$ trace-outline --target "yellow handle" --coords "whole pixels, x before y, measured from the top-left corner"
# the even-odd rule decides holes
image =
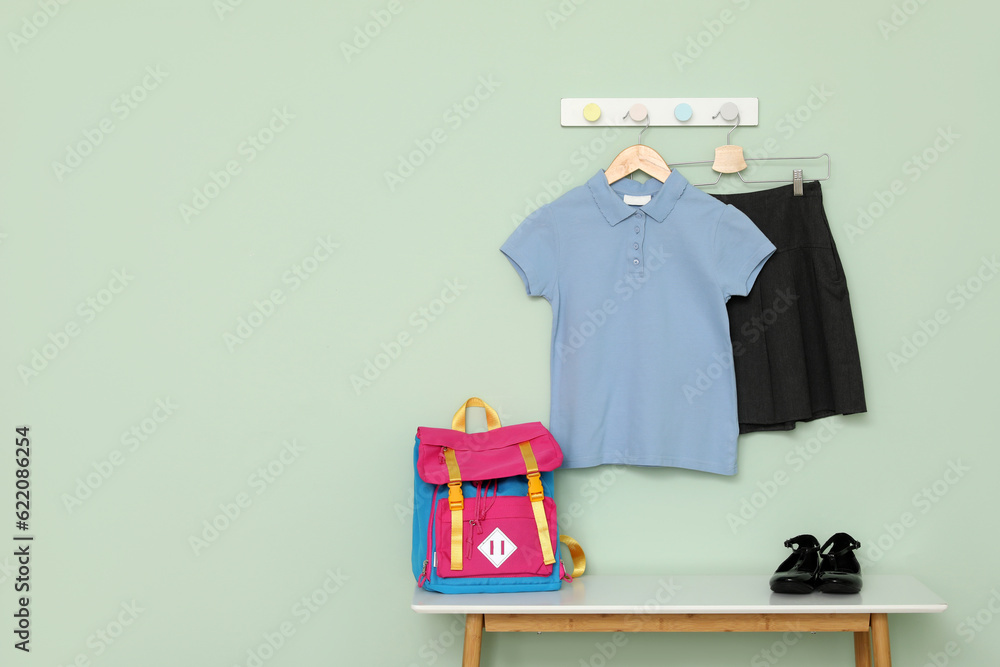
[[[452,429],[465,432],[466,426],[466,409],[470,407],[481,407],[485,409],[487,418],[487,427],[489,431],[500,427],[500,421],[497,412],[490,406],[481,399],[477,397],[472,397],[467,400],[459,409],[453,417],[452,425]]]
[[[581,545],[574,539],[567,535],[560,535],[559,538],[561,543],[565,544],[569,549],[573,562],[574,570],[573,568],[572,577],[575,578],[583,575],[586,568],[586,557]]]

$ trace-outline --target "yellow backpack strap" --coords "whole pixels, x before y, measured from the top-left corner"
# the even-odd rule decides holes
[[[536,460],[529,442],[525,441],[519,444],[521,453],[526,465],[528,484],[528,496],[531,502],[543,557],[543,561],[546,565],[555,563],[555,558],[551,544],[551,540],[543,505],[544,493]]]
[[[573,571],[571,576],[575,578],[583,575],[586,568],[586,557],[584,551],[579,543],[573,538],[567,535],[560,535],[559,538],[561,543],[566,545],[570,552],[573,562]]]
[[[451,558],[450,570],[463,570],[463,517],[464,499],[462,488],[461,472],[453,449],[445,447],[443,452],[449,475],[449,505],[451,512],[451,542],[450,546]]]

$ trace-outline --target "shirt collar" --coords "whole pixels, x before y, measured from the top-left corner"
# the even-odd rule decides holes
[[[677,171],[672,171],[670,175],[662,184],[652,177],[644,183],[629,179],[622,179],[614,183],[614,188],[608,184],[604,171],[600,169],[587,183],[589,188],[600,210],[609,223],[613,226],[640,210],[659,222],[663,222],[690,183]],[[636,207],[625,204],[622,194],[641,195],[650,194],[653,198],[645,205]]]

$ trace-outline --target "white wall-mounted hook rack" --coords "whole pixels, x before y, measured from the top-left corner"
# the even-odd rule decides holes
[[[645,119],[641,124],[625,117],[636,103],[643,105],[648,112],[648,126],[731,126],[734,121],[725,119],[719,112],[724,104],[733,102],[738,108],[740,126],[756,126],[758,122],[758,98],[561,98],[561,125],[565,127],[580,126],[633,126],[645,125]]]

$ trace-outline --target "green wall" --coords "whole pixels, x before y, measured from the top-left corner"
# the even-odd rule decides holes
[[[465,397],[481,395],[510,423],[548,419],[550,307],[529,297],[498,248],[523,216],[552,192],[582,183],[636,137],[558,125],[561,96],[756,96],[761,123],[735,132],[733,142],[774,155],[831,154],[834,176],[824,186],[827,212],[848,275],[871,412],[740,439],[740,473],[733,478],[676,469],[598,468],[557,473],[558,502],[583,509],[563,526],[586,546],[592,573],[769,573],[785,557],[784,538],[847,531],[864,542],[865,573],[913,573],[950,603],[944,614],[890,618],[897,665],[989,665],[1000,655],[1000,574],[996,572],[997,404],[1000,227],[988,199],[996,164],[996,3],[976,2],[542,2],[78,2],[17,0],[3,4],[0,278],[4,327],[0,411],[9,453],[0,459],[0,490],[13,536],[15,427],[31,426],[31,654],[17,652],[8,628],[0,664],[79,665],[254,665],[262,645],[265,665],[458,665],[455,617],[418,616],[410,610],[411,450],[416,426],[444,426]],[[849,636],[630,635],[608,665],[852,665]],[[600,665],[608,635],[487,636],[483,653],[490,665]],[[653,128],[644,139],[672,162],[710,158],[725,133],[717,128]],[[16,606],[14,556],[0,557],[0,605],[10,625]],[[681,169],[693,182],[709,173]]]

